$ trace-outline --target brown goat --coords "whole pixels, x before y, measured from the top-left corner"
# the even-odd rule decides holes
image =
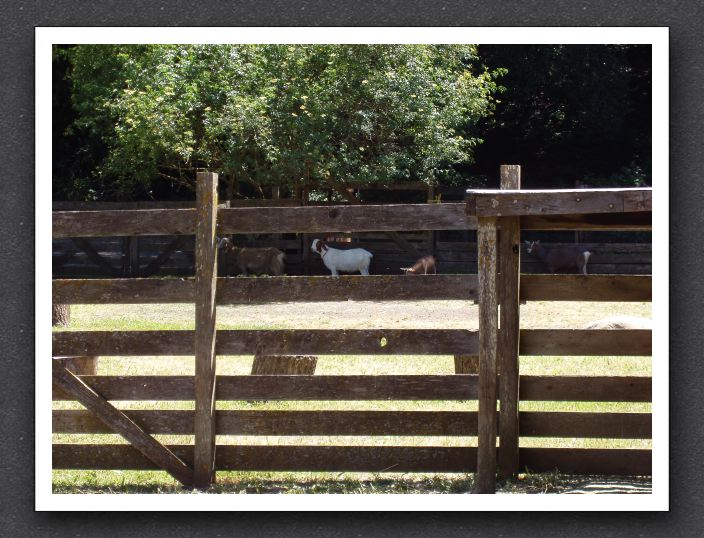
[[[421,274],[425,275],[430,274],[436,274],[436,261],[433,255],[427,255],[417,260],[412,267],[402,268],[400,269],[407,275],[417,275]]]
[[[534,255],[547,268],[550,273],[554,273],[558,270],[565,269],[573,269],[576,267],[581,274],[587,275],[587,264],[592,253],[579,245],[567,245],[559,247],[554,247],[547,252],[539,240],[531,242],[525,241],[528,253]]]
[[[225,252],[233,256],[235,265],[241,274],[247,277],[250,273],[257,275],[266,274],[276,276],[280,276],[284,275],[285,255],[282,251],[273,247],[257,248],[236,247],[229,238],[222,238],[218,244],[218,248],[224,248]]]

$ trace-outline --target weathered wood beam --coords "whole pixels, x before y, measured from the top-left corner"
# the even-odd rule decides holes
[[[476,448],[430,446],[424,447],[380,446],[255,446],[221,445],[218,449],[216,464],[217,470],[266,471],[395,472],[446,472],[467,473],[476,471]],[[560,470],[562,472],[580,474],[609,474],[627,476],[652,475],[652,451],[645,449],[584,449],[520,448],[520,466],[535,472]],[[53,468],[58,469],[122,469],[147,470],[159,468],[133,448],[127,445],[53,444],[52,449]],[[192,455],[192,445],[176,445],[168,447],[187,462]]]
[[[498,334],[497,355],[497,366],[500,373],[499,395],[500,407],[498,464],[500,477],[507,478],[517,473],[519,464],[519,361],[520,315],[519,303],[520,291],[520,260],[521,242],[519,217],[502,217],[497,220],[500,226],[499,257],[500,272],[499,276],[500,330]],[[500,170],[501,190],[520,189],[521,169],[519,165],[501,165]]]
[[[217,304],[257,304],[267,302],[319,301],[376,300],[382,296],[387,300],[470,300],[477,297],[477,275],[420,275],[412,280],[404,275],[343,275],[338,277],[326,276],[261,277],[221,277],[217,283]],[[181,278],[153,278],[145,279],[53,279],[53,300],[64,304],[139,303],[192,303],[194,299],[194,280]]]
[[[323,276],[306,276],[261,278],[257,277],[231,277],[218,279],[217,304],[253,304],[302,300],[309,302],[318,301],[374,300],[383,295],[386,300],[477,300],[477,275],[444,275],[420,275],[411,280],[403,275],[345,275],[337,277]],[[54,279],[52,285],[52,301],[60,304],[147,303],[192,303],[194,299],[194,280],[190,278],[152,278],[148,279]],[[584,301],[649,302],[652,297],[652,277],[648,275],[552,275],[522,274],[520,292],[522,301]]]
[[[608,189],[558,189],[536,190],[467,190],[467,211],[469,215],[481,217],[499,216],[547,215],[569,214],[643,212],[652,210],[652,188],[610,188]]]
[[[218,175],[213,173],[197,172],[196,207],[198,214],[195,237],[196,266],[195,271],[195,329],[194,342],[195,364],[195,410],[194,485],[199,488],[208,488],[215,479],[215,456],[216,420],[215,416],[216,328],[217,241],[216,232],[218,189]]]
[[[337,411],[217,410],[217,435],[366,436],[475,436],[477,432],[477,413],[464,411]],[[555,437],[633,439],[650,439],[652,435],[652,417],[650,413],[535,412],[521,412],[520,436],[525,437]],[[145,431],[151,434],[176,435],[193,435],[193,410],[131,410],[124,413]],[[52,433],[112,433],[111,429],[90,412],[82,410],[53,410],[52,415]]]
[[[217,234],[242,233],[319,233],[349,231],[416,231],[439,230],[471,230],[477,227],[476,217],[466,214],[466,203],[444,203],[440,204],[360,205],[288,207],[260,207],[226,208],[221,210]],[[158,210],[85,211],[53,212],[53,237],[106,237],[148,235],[194,235],[196,215],[195,209],[162,209]],[[596,213],[565,215],[527,215],[521,217],[521,229],[526,230],[649,230],[652,226],[652,214],[649,210],[630,213]]]
[[[497,390],[497,354],[498,320],[497,269],[497,237],[496,218],[479,218],[478,225],[479,292],[479,384],[478,407],[479,418],[478,427],[477,470],[476,489],[478,493],[494,493],[496,480],[496,445],[497,427],[496,412]]]
[[[221,376],[216,377],[216,397],[220,400],[402,400],[477,400],[477,375],[386,375],[264,376]],[[607,376],[520,376],[520,392],[522,401],[652,402],[652,381],[651,377]],[[186,401],[194,399],[194,382],[192,376],[80,376],[83,381],[109,400],[135,400]],[[71,396],[59,390],[54,390],[53,400],[72,400]]]
[[[521,216],[521,230],[562,231],[580,230],[589,231],[648,231],[652,229],[652,211],[641,211],[640,212],[618,213],[598,213],[555,215],[531,215]]]
[[[346,329],[316,330],[222,330],[217,333],[216,354],[221,355],[347,355],[354,354],[387,355],[402,354],[451,355],[461,351],[468,354],[477,353],[477,332],[463,329]],[[194,331],[182,330],[156,331],[63,331],[53,333],[53,355],[58,356],[97,355],[103,356],[176,355],[194,355]]]
[[[476,354],[478,350],[477,331],[461,329],[303,329],[299,330],[218,330],[216,353],[222,355],[243,355],[252,354],[275,355],[349,355],[358,354],[381,355],[407,354],[442,355]],[[54,356],[85,356],[194,355],[193,331],[185,330],[151,331],[57,331],[52,334]],[[530,356],[548,356],[553,355],[576,356],[606,355],[621,356],[647,356],[652,354],[651,330],[626,329],[620,330],[583,329],[521,329],[520,354]]]

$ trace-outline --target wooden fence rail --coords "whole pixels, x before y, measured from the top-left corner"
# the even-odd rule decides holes
[[[243,233],[318,233],[356,231],[470,230],[477,229],[476,218],[465,214],[466,206],[461,203],[440,204],[369,205],[349,206],[321,206],[270,208],[232,208],[219,210],[218,234]],[[156,209],[150,210],[77,211],[53,212],[53,237],[99,237],[161,235],[191,235],[195,233],[196,209]],[[650,212],[642,211],[629,213],[604,213],[561,215],[543,214],[521,217],[521,230],[604,230],[619,231],[650,230],[652,222]]]
[[[338,277],[222,277],[217,280],[216,304],[256,304],[269,302],[318,301],[373,301],[384,295],[386,300],[478,300],[477,275],[421,275],[411,279],[405,276],[376,275],[364,276],[345,275]],[[52,303],[61,304],[101,304],[194,303],[194,278],[122,279],[54,279]],[[525,301],[586,301],[649,302],[652,294],[651,277],[646,275],[521,275],[520,298]]]
[[[415,401],[432,400],[477,400],[478,375],[461,374],[457,375],[333,375],[225,376],[216,376],[216,396],[217,400],[270,401],[407,400]],[[650,377],[621,377],[523,376],[519,378],[521,401],[652,402],[652,383]],[[86,383],[108,400],[188,401],[194,399],[194,380],[192,376],[134,376],[78,376]],[[53,395],[54,400],[72,400],[71,396],[55,388]]]

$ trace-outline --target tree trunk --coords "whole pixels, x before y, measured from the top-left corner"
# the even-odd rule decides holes
[[[67,327],[70,322],[70,305],[64,304],[52,304],[52,326],[56,326]]]
[[[479,370],[479,357],[475,355],[454,355],[455,371],[456,374],[478,374]]]
[[[98,356],[83,356],[81,357],[72,357],[63,361],[63,365],[70,371],[76,375],[97,375]]]
[[[68,358],[63,361],[64,366],[70,371],[77,375],[96,375],[97,372],[98,356],[81,356]],[[70,305],[64,304],[52,304],[52,326],[68,327],[70,321]]]
[[[317,356],[297,355],[275,356],[256,355],[252,365],[251,375],[314,375],[317,361]]]

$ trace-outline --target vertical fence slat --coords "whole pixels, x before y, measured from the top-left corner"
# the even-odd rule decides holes
[[[478,416],[477,493],[494,493],[496,480],[496,440],[497,426],[496,413],[497,379],[496,362],[498,325],[497,284],[497,234],[496,217],[478,218],[478,230],[479,308],[479,371]]]
[[[206,488],[210,486],[214,477],[215,447],[215,332],[217,265],[216,226],[217,214],[217,173],[198,172],[197,177],[196,199],[197,217],[195,240],[195,409],[194,485],[199,488]]]
[[[520,319],[519,306],[520,284],[520,217],[501,217],[498,221],[501,228],[499,245],[500,273],[499,299],[500,307],[500,329],[498,337],[497,364],[501,374],[499,390],[500,406],[498,463],[500,477],[505,478],[518,472],[519,458],[519,415],[518,411],[519,389],[519,335]],[[500,169],[501,189],[520,189],[520,165],[502,165]]]

